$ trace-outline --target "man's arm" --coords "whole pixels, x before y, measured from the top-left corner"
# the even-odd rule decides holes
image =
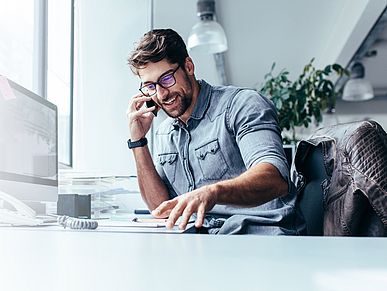
[[[133,152],[135,159],[137,171],[138,182],[142,198],[147,205],[150,210],[153,210],[163,202],[169,199],[168,191],[164,183],[157,172],[153,163],[149,150],[147,146],[140,148],[134,148]]]
[[[187,222],[192,213],[197,213],[196,227],[202,227],[205,213],[212,209],[215,204],[226,204],[244,207],[258,206],[280,196],[288,194],[288,188],[291,184],[288,174],[288,168],[283,150],[280,131],[274,105],[268,100],[253,90],[242,90],[232,98],[226,112],[226,119],[229,130],[234,135],[244,162],[248,170],[236,178],[219,182],[205,186],[163,203],[152,214],[156,216],[169,216],[168,226],[172,226],[179,216],[183,215],[180,227],[185,228]]]
[[[265,203],[274,199],[288,194],[288,184],[282,177],[276,167],[268,163],[261,163],[254,166],[239,176],[233,179],[220,182],[212,185],[217,193],[218,201],[219,204],[230,204],[240,206],[254,207]]]
[[[169,215],[167,227],[171,228],[180,216],[182,217],[179,227],[184,230],[191,216],[195,211],[198,215],[194,226],[199,227],[203,225],[205,213],[212,209],[215,204],[224,204],[245,207],[251,207],[260,205],[278,197],[288,194],[288,184],[281,175],[276,167],[268,163],[258,163],[239,176],[233,179],[221,181],[214,184],[205,186],[170,200],[164,202],[151,213],[156,217],[165,217]]]
[[[138,181],[141,194],[144,201],[150,210],[154,209],[161,203],[169,199],[168,191],[167,188],[157,172],[153,163],[148,146],[132,148],[136,164]],[[148,108],[144,106],[144,102],[151,100],[151,98],[140,94],[133,96],[128,107],[127,114],[129,125],[130,134],[132,141],[137,141],[144,137],[149,130],[154,117],[152,111],[155,110],[155,107]]]

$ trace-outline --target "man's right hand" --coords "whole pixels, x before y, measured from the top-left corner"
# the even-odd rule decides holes
[[[152,100],[152,98],[145,96],[141,94],[136,94],[138,95],[133,96],[130,101],[128,107],[126,114],[127,114],[130,136],[131,140],[134,141],[138,140],[144,137],[149,130],[154,117],[153,111],[157,108],[155,106],[148,108],[144,105],[146,101]]]

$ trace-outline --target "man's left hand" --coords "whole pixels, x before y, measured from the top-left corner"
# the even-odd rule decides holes
[[[151,212],[154,217],[160,218],[169,216],[167,223],[167,228],[171,230],[180,216],[181,216],[181,220],[179,224],[179,229],[185,229],[188,223],[190,218],[193,213],[197,213],[197,218],[195,223],[195,227],[199,228],[203,225],[205,213],[212,209],[216,203],[216,193],[211,186],[206,186],[184,194],[162,203],[155,209]]]

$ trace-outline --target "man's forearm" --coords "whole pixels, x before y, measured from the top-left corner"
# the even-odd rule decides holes
[[[151,157],[149,150],[147,146],[143,147],[135,148],[134,147],[133,152],[135,159],[137,170],[137,174],[139,186],[142,197],[144,201],[147,205],[150,210],[155,209],[161,203],[169,199],[168,191],[165,185],[156,170]]]
[[[267,163],[263,163],[254,166],[247,171],[236,178],[219,182],[208,186],[210,191],[212,191],[216,197],[216,204],[223,204],[252,207],[263,204],[275,198],[286,195],[288,192],[288,185],[279,172],[273,165]]]

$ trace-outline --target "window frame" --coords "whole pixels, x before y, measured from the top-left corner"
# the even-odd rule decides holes
[[[48,82],[48,24],[48,0],[35,0],[34,7],[34,16],[35,20],[34,25],[34,39],[33,70],[33,82],[34,90],[42,97],[47,100],[48,98],[47,92]],[[60,161],[58,156],[59,168],[73,168],[73,122],[74,112],[73,108],[74,88],[74,17],[75,13],[74,12],[75,0],[71,0],[70,21],[71,25],[70,30],[70,66],[69,105],[70,109],[69,116],[69,140],[67,141],[69,146],[68,160],[68,164]]]

